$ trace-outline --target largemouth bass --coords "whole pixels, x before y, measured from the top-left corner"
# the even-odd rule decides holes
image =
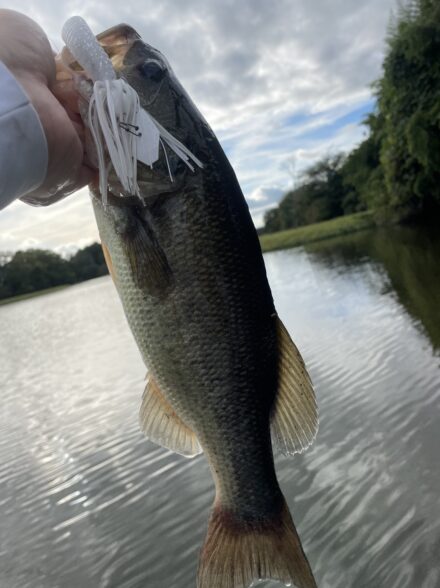
[[[119,75],[138,91],[142,107],[201,160],[204,168],[191,172],[174,153],[163,154],[153,169],[139,164],[138,177],[143,203],[136,197],[119,198],[117,177],[110,178],[109,204],[103,205],[97,189],[93,189],[93,205],[105,255],[131,329],[149,373],[140,411],[141,428],[150,440],[189,458],[204,451],[216,483],[216,497],[199,563],[198,588],[247,588],[254,580],[272,578],[302,588],[314,588],[316,584],[276,478],[270,434],[285,454],[300,452],[312,443],[318,426],[316,401],[304,362],[277,315],[268,283],[257,234],[235,175],[215,135],[176,78],[163,54],[144,42],[132,28],[122,24],[98,36]]]

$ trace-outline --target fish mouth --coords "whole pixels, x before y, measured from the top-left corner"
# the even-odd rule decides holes
[[[126,24],[119,24],[97,35],[97,39],[100,44],[109,57],[115,70],[118,72],[123,68],[125,57],[135,42],[141,40],[141,37],[134,28]],[[69,69],[78,73],[84,73],[83,69],[65,46],[59,56],[61,62]]]
[[[154,166],[154,170],[142,164],[138,165],[138,184],[141,191],[144,205],[148,206],[148,202],[154,200],[158,194],[166,194],[171,195],[182,189],[187,173],[187,168],[174,153],[168,153],[168,157],[161,156]],[[127,67],[125,62],[127,55],[136,43],[144,44],[140,35],[135,29],[126,24],[119,24],[97,35],[97,40],[109,57],[116,72],[121,75]],[[86,81],[91,83],[86,72],[65,46],[57,58],[57,81],[71,80],[75,75],[77,80],[82,78]],[[139,197],[124,192],[118,178],[115,173],[110,172],[108,179],[109,187],[109,202],[114,205],[121,205],[126,206],[139,205]],[[151,106],[155,101],[162,86],[163,80],[146,102],[146,106]],[[90,150],[90,158],[97,167],[95,151],[89,136]],[[91,95],[87,95],[80,95],[85,103],[84,113]],[[99,199],[99,190],[93,190],[95,196]],[[116,202],[120,199],[124,202]],[[150,59],[151,63],[155,59]],[[91,92],[90,87],[87,92]]]
[[[129,25],[124,23],[121,23],[110,28],[97,35],[97,39],[102,46],[112,45],[110,46],[127,44],[136,40],[141,39],[141,37],[135,29]]]
[[[96,36],[97,40],[104,49],[112,62],[113,66],[116,71],[120,71],[123,68],[125,56],[131,48],[135,42],[141,40],[141,37],[134,28],[129,25],[123,23],[110,28]]]

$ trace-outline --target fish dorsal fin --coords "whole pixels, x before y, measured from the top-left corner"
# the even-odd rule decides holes
[[[148,374],[146,387],[143,395],[142,402],[139,414],[139,418],[141,429],[147,438],[153,442],[184,456],[190,458],[199,454],[203,451],[195,434],[180,418],[166,399],[152,376]]]
[[[279,375],[278,390],[273,409],[271,424],[273,437],[277,446],[283,454],[290,455],[303,452],[312,444],[316,436],[318,428],[318,409],[311,381],[300,353],[293,342],[281,320],[277,317],[277,326],[279,357]]]

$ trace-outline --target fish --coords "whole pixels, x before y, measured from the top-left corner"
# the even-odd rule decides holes
[[[303,359],[276,312],[255,227],[235,174],[215,134],[176,77],[166,58],[128,25],[121,24],[97,36],[118,74],[138,92],[141,106],[201,161],[203,167],[192,170],[174,153],[161,146],[161,156],[152,168],[139,163],[138,182],[142,198],[123,194],[115,174],[109,176],[108,202],[104,206],[97,186],[91,187],[93,207],[105,257],[130,327],[149,373],[139,412],[140,427],[149,440],[188,458],[205,453],[215,483],[216,493],[204,544],[200,553],[197,588],[246,588],[259,579],[272,579],[301,588],[313,588],[317,585],[275,474],[273,443],[286,455],[303,452],[314,441],[318,426],[318,413],[314,390]]]

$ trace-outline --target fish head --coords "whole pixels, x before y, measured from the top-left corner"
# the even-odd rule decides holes
[[[214,136],[208,125],[176,77],[168,61],[161,52],[144,41],[138,33],[130,25],[122,24],[105,31],[96,37],[108,54],[118,75],[127,81],[138,93],[141,106],[175,138],[185,145],[194,155],[203,161],[207,138]],[[165,148],[161,146],[159,159],[152,168],[143,164],[138,164],[138,184],[144,198],[178,190],[195,175],[201,173],[198,167],[192,172],[181,158],[169,149],[164,153]]]

